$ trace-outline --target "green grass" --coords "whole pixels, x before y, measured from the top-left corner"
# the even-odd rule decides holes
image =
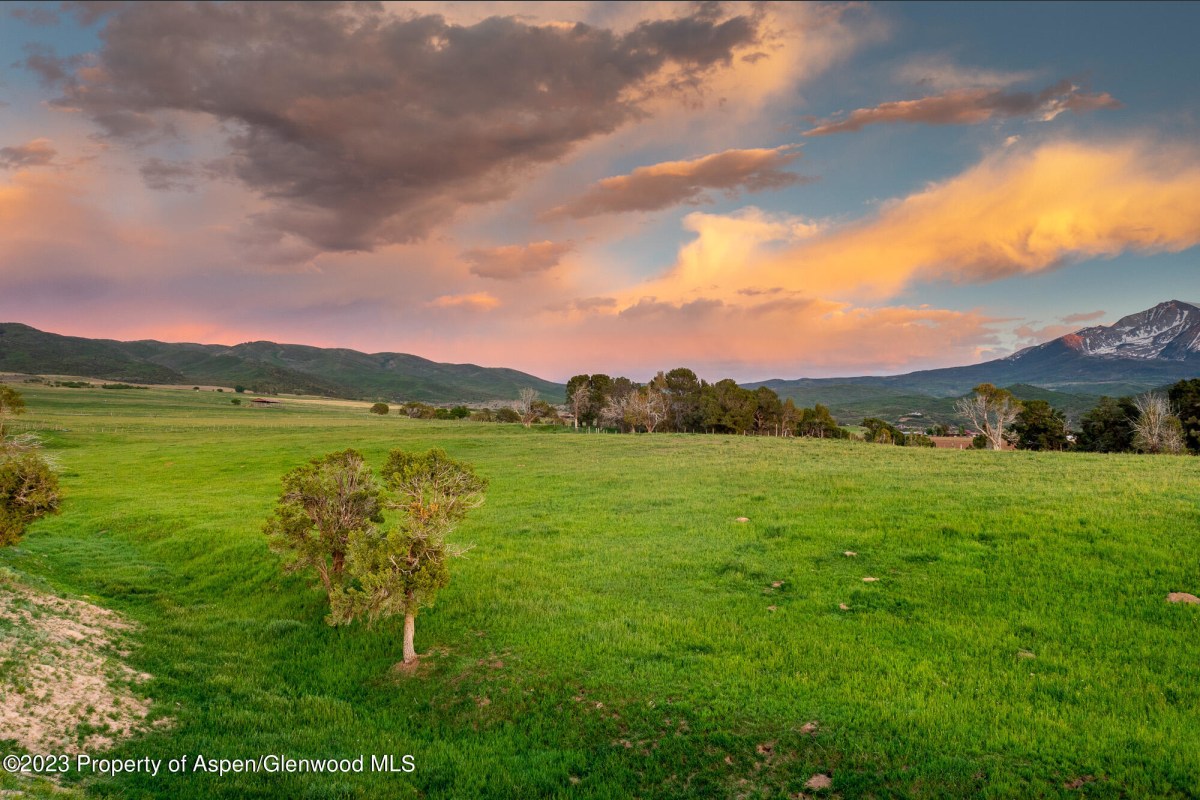
[[[817,772],[833,775],[833,787],[810,797],[1200,797],[1200,608],[1166,604],[1168,591],[1200,592],[1200,462],[1195,459],[894,448],[850,442],[713,436],[552,434],[516,426],[407,420],[315,405],[269,410],[230,406],[227,393],[23,388],[31,411],[19,425],[46,431],[67,492],[63,515],[39,522],[20,547],[0,552],[0,564],[122,612],[141,624],[130,664],[155,676],[144,688],[170,725],[116,748],[114,756],[242,758],[270,752],[309,758],[413,754],[412,775],[158,775],[82,780],[90,797],[288,797],[789,797]],[[491,479],[487,503],[468,518],[454,538],[475,544],[435,606],[418,617],[417,648],[429,655],[419,676],[398,676],[400,624],[329,629],[322,597],[302,576],[283,576],[260,531],[284,472],[311,457],[352,445],[379,466],[390,448],[443,447]]]

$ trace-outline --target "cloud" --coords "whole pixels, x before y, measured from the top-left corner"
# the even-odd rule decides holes
[[[30,167],[51,165],[57,153],[50,140],[45,138],[38,138],[20,145],[0,147],[0,168],[9,169],[18,169]]]
[[[467,294],[442,295],[426,304],[431,308],[459,308],[473,310],[490,310],[500,306],[500,300],[485,291]]]
[[[22,46],[26,56],[19,64],[36,75],[44,85],[57,85],[70,79],[72,71],[82,66],[84,62],[84,57],[79,54],[64,58],[56,57],[48,46],[38,43],[27,43]]]
[[[571,302],[570,307],[574,310],[584,312],[602,309],[608,309],[615,308],[617,304],[617,300],[612,297],[594,296],[596,297],[579,298]]]
[[[682,365],[691,367],[710,380],[730,376],[740,380],[821,375],[876,374],[917,367],[972,362],[999,341],[991,326],[996,321],[978,312],[895,306],[872,308],[811,297],[782,298],[744,303],[709,296],[677,303],[646,296],[614,312],[587,316],[562,325],[553,336],[540,335],[538,347],[514,347],[513,351],[535,351],[545,373],[567,375],[582,371],[603,371],[645,379],[657,370]],[[527,362],[526,367],[538,368],[537,362]]]
[[[1014,328],[1013,333],[1016,337],[1016,346],[1020,348],[1044,343],[1058,338],[1064,335],[1074,332],[1077,328],[1071,325],[1063,324],[1049,324],[1038,327],[1038,322],[1027,324]]]
[[[1065,316],[1061,318],[1062,322],[1068,324],[1075,324],[1097,320],[1103,318],[1107,312],[1103,310],[1098,310],[1092,312],[1078,313]]]
[[[574,243],[543,241],[529,244],[470,249],[462,253],[462,258],[471,264],[470,272],[477,276],[499,280],[516,280],[531,275],[545,272],[558,265],[562,257],[573,249]]]
[[[959,65],[944,56],[926,56],[911,60],[900,67],[894,75],[897,82],[929,87],[939,91],[954,90],[968,88],[1001,89],[1031,80],[1038,75],[1033,71],[1005,71]]]
[[[624,302],[632,302],[643,296],[657,296],[669,299],[681,299],[718,293],[752,295],[762,292],[781,292],[797,283],[795,275],[785,276],[785,280],[756,280],[758,267],[780,249],[819,235],[823,225],[802,217],[769,213],[751,206],[726,215],[694,212],[685,216],[682,222],[684,229],[696,233],[697,237],[680,248],[675,264],[664,276],[645,285],[632,288],[623,295]]]
[[[1013,92],[984,88],[954,89],[941,94],[914,100],[886,102],[871,108],[857,109],[844,117],[825,120],[806,132],[806,137],[858,131],[869,125],[903,122],[937,125],[967,125],[983,123],[995,117],[1025,117],[1048,122],[1066,110],[1078,113],[1100,109],[1120,108],[1121,104],[1107,93],[1087,94],[1065,79],[1037,93]]]
[[[884,203],[875,215],[836,226],[770,216],[754,208],[729,215],[693,213],[684,222],[698,237],[681,248],[675,264],[667,273],[626,295],[629,302],[644,294],[679,301],[717,292],[726,298],[744,289],[775,287],[835,298],[889,298],[913,283],[933,281],[976,283],[1050,270],[1079,261],[1135,253],[1177,252],[1200,244],[1200,149],[1193,144],[1136,139],[1093,143],[1064,140],[1033,147],[1005,147],[959,175],[902,198]]]
[[[60,20],[57,14],[52,10],[41,7],[18,7],[8,8],[7,13],[11,18],[36,26],[49,26],[57,24]]]
[[[1094,321],[1104,317],[1107,313],[1102,310],[1090,312],[1075,313],[1061,317],[1059,323],[1054,323],[1042,325],[1037,321],[1022,325],[1014,329],[1013,333],[1016,338],[1016,346],[1020,348],[1044,343],[1079,330],[1079,323]]]
[[[176,162],[169,162],[155,157],[148,160],[138,169],[146,186],[151,189],[162,191],[181,189],[189,191],[194,190],[195,169],[189,165]]]
[[[654,99],[684,87],[701,87],[759,39],[754,13],[723,16],[691,8],[691,15],[643,22],[621,33],[582,24],[529,24],[516,17],[492,17],[471,25],[456,25],[432,14],[393,15],[372,4],[154,4],[133,4],[107,17],[101,36],[104,45],[86,64],[67,63],[33,52],[25,64],[63,87],[57,106],[83,112],[110,136],[138,141],[160,132],[172,114],[200,114],[220,122],[231,132],[225,144],[237,179],[268,203],[254,224],[303,238],[322,251],[365,251],[382,244],[419,240],[461,207],[506,198],[530,168],[558,160],[576,146],[641,117]]]
[[[777,148],[730,150],[691,160],[667,162],[636,168],[631,174],[602,179],[582,195],[547,215],[580,218],[610,213],[657,210],[677,205],[712,202],[705,192],[710,189],[719,190],[731,197],[742,191],[750,192],[781,188],[811,179],[783,170],[802,155],[795,145],[786,145]]]

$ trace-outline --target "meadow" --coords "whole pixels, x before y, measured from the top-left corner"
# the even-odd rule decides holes
[[[461,421],[418,421],[367,414],[368,404],[285,403],[279,410],[232,406],[229,393],[19,387],[30,408],[17,427],[42,432],[62,471],[64,513],[38,522],[20,546],[0,551],[0,564],[31,583],[116,610],[137,623],[127,662],[154,677],[139,688],[166,722],[112,750],[118,756],[238,758],[273,753],[309,758],[410,754],[415,772],[338,775],[198,774],[67,778],[91,798],[252,798],[987,797],[1192,798],[1200,796],[1200,607],[1165,603],[1167,592],[1200,592],[1200,460],[1180,457],[934,450],[838,441],[721,436],[588,434]],[[314,456],[353,446],[378,468],[390,449],[437,447],[472,463],[491,481],[486,500],[452,537],[475,547],[453,566],[452,583],[417,623],[418,673],[399,674],[401,620],[332,629],[324,623],[324,596],[302,575],[283,575],[261,532],[285,472]],[[805,788],[814,774],[831,777],[830,788]]]

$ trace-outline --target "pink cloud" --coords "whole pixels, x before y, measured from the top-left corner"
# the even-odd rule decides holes
[[[983,123],[995,117],[1024,117],[1045,121],[1051,120],[1066,110],[1078,113],[1100,109],[1120,108],[1121,104],[1107,93],[1090,94],[1082,92],[1068,81],[1062,81],[1037,93],[1015,92],[984,88],[954,89],[941,94],[914,100],[886,102],[874,107],[858,109],[843,117],[825,120],[806,132],[806,137],[858,131],[867,126],[903,122],[936,125],[971,125]]]
[[[683,204],[695,204],[712,201],[704,192],[715,189],[733,197],[742,191],[751,192],[781,188],[811,179],[783,170],[802,155],[795,146],[787,145],[778,148],[730,150],[690,160],[665,162],[636,168],[630,174],[604,178],[580,196],[553,210],[548,216],[588,217],[603,214],[636,211],[651,211]]]
[[[1108,312],[1101,310],[1090,312],[1073,314],[1062,317],[1062,323],[1075,324],[1097,320],[1103,318]]]
[[[52,145],[51,140],[44,138],[37,138],[23,144],[0,147],[0,168],[15,169],[50,165],[57,154],[57,150]]]
[[[502,303],[497,298],[486,292],[477,292],[468,294],[442,295],[430,301],[427,306],[433,308],[452,308],[487,311],[497,307]]]
[[[558,265],[563,256],[572,250],[574,246],[571,242],[540,241],[524,245],[514,245],[469,249],[461,255],[471,266],[471,273],[481,277],[509,281],[549,271]]]

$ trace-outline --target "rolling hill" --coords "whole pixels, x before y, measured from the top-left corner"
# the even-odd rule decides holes
[[[347,349],[333,349],[260,341],[230,346],[144,340],[129,342],[66,336],[44,332],[20,323],[0,323],[0,371],[40,374],[57,374],[142,383],[245,385],[256,393],[279,392],[313,394],[352,399],[415,400],[438,403],[514,400],[522,387],[533,387],[548,401],[561,402],[565,387],[515,370],[466,364],[439,363],[404,353],[364,353]]]
[[[416,400],[441,403],[515,400],[521,387],[532,386],[548,402],[562,403],[565,387],[516,370],[435,362],[406,353],[372,353],[261,341],[228,346],[143,340],[130,342],[62,336],[17,323],[0,323],[0,371],[68,375],[141,383],[244,385],[256,392],[293,392],[354,399]],[[806,407],[822,402],[842,421],[874,416],[894,420],[918,411],[929,421],[954,422],[953,401],[984,381],[1009,388],[1021,399],[1045,399],[1070,414],[1083,413],[1101,395],[1132,395],[1200,375],[1200,307],[1171,300],[1123,318],[1111,326],[1093,326],[1020,351],[1008,357],[978,364],[914,372],[902,375],[760,381],[742,385],[748,388],[766,386]]]

